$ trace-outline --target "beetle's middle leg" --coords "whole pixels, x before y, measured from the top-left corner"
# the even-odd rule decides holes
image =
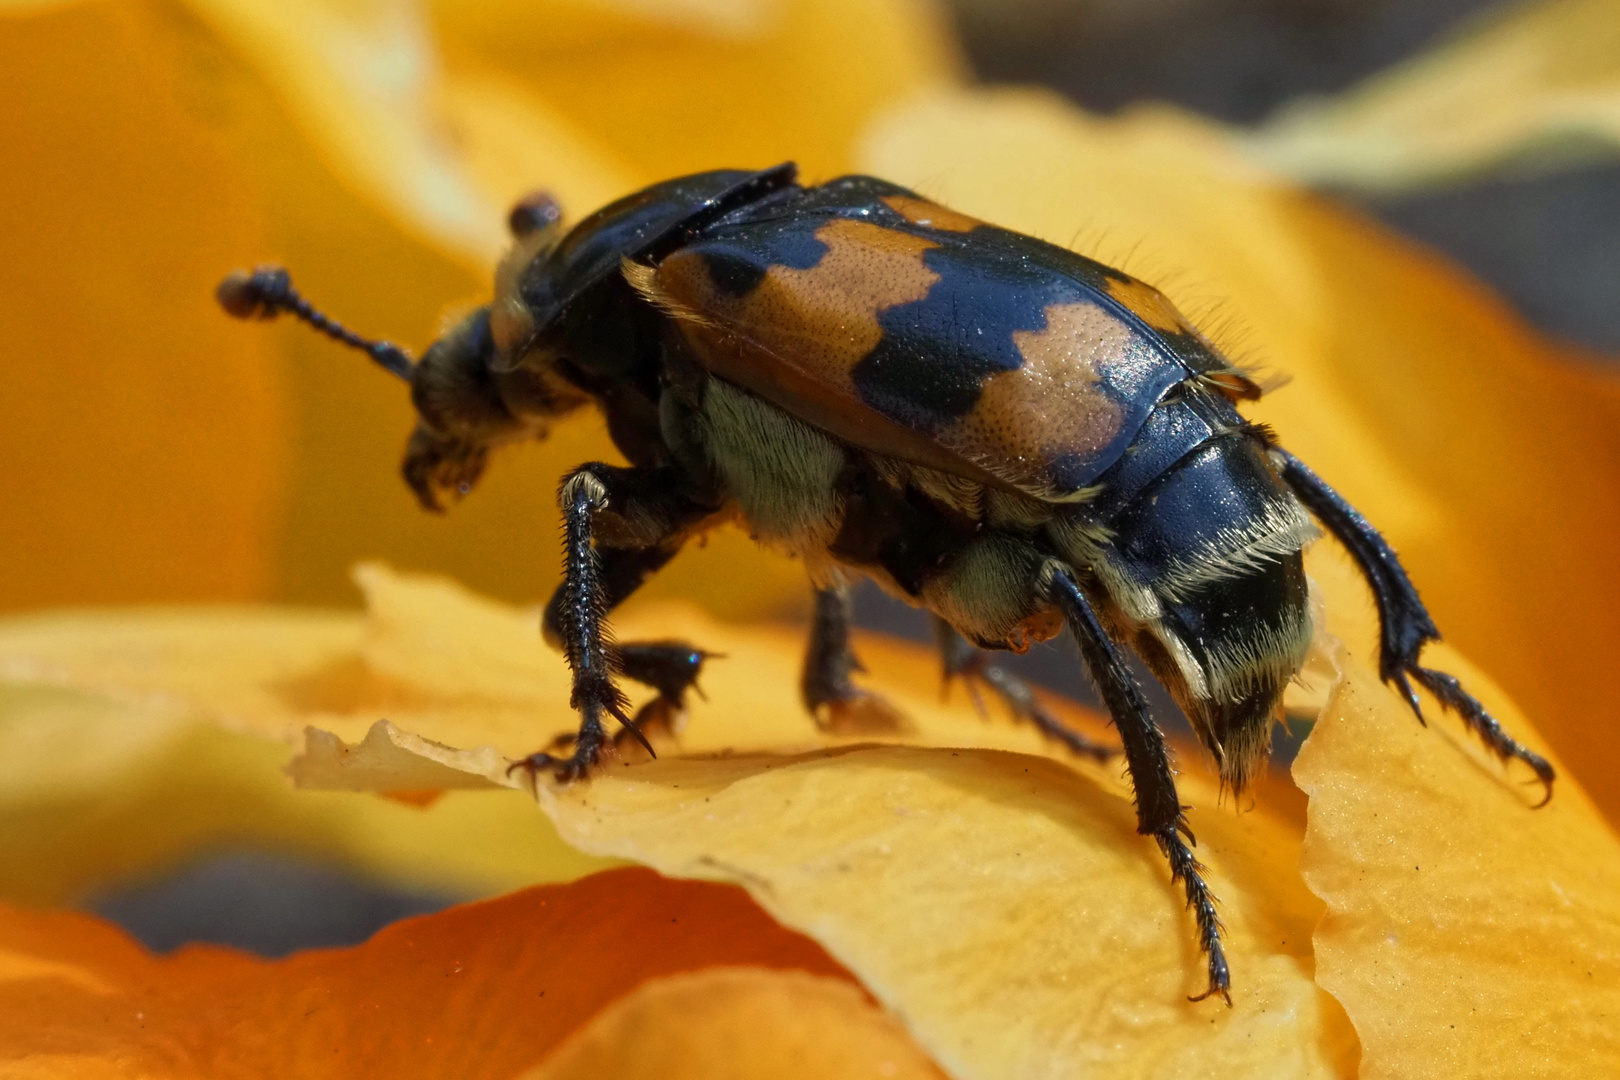
[[[1419,659],[1424,646],[1441,635],[1391,546],[1355,508],[1294,455],[1278,447],[1269,449],[1283,479],[1301,501],[1347,548],[1373,590],[1380,617],[1381,638],[1379,664],[1381,679],[1397,688],[1422,721],[1418,700],[1408,678],[1428,689],[1442,704],[1456,712],[1473,732],[1502,760],[1518,759],[1529,765],[1546,790],[1540,806],[1550,799],[1555,772],[1550,763],[1509,735],[1476,698],[1466,692],[1454,675],[1421,666]]]
[[[892,732],[905,726],[902,715],[881,696],[854,685],[850,675],[866,670],[852,649],[850,630],[853,620],[853,589],[841,583],[815,589],[812,623],[801,678],[801,697],[807,711],[821,729],[844,734]]]
[[[708,653],[681,642],[613,644],[605,624],[606,615],[675,554],[687,529],[709,511],[685,498],[678,477],[667,469],[638,469],[592,464],[575,469],[563,482],[559,498],[564,512],[565,552],[564,578],[547,607],[543,627],[547,640],[561,647],[573,673],[572,707],[580,713],[580,727],[571,740],[573,754],[563,758],[549,752],[536,753],[512,766],[534,772],[551,767],[564,782],[586,775],[610,738],[603,719],[609,715],[652,752],[638,724],[648,710],[633,720],[627,712],[628,703],[614,680],[618,674],[657,688],[660,702],[678,709],[687,690],[693,687]]]
[[[977,686],[982,683],[1005,702],[1015,719],[1031,723],[1044,735],[1062,744],[1075,754],[1105,762],[1119,753],[1117,748],[1096,742],[1066,725],[1043,706],[1028,684],[992,660],[987,652],[972,645],[943,618],[935,616],[934,627],[947,687],[952,680],[960,678],[968,689],[982,714],[984,710]]]
[[[1088,599],[1065,569],[1052,569],[1047,587],[1050,598],[1061,608],[1086,665],[1097,685],[1119,731],[1134,790],[1140,833],[1154,838],[1170,863],[1172,881],[1183,882],[1188,907],[1194,912],[1201,946],[1208,956],[1208,988],[1193,1001],[1218,993],[1231,1006],[1229,971],[1221,938],[1221,925],[1215,909],[1215,899],[1202,876],[1203,868],[1192,853],[1193,838],[1179,800],[1164,738],[1152,719],[1146,701],[1117,648],[1106,633]]]

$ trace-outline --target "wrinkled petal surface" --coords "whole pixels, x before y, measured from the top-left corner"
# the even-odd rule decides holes
[[[1234,1008],[1185,1000],[1203,989],[1203,966],[1193,946],[1191,926],[1153,843],[1137,835],[1128,799],[1043,758],[990,751],[862,747],[791,758],[742,756],[716,761],[670,761],[614,772],[588,786],[541,793],[563,836],[588,851],[634,858],[668,874],[739,882],[779,920],[816,938],[909,1026],[921,1045],[957,1077],[1138,1076],[1349,1076],[1356,1047],[1339,1008],[1314,985],[1308,940],[1318,910],[1293,871],[1294,837],[1262,811],[1192,815],[1214,890],[1221,895],[1235,980]],[[1213,789],[1183,777],[1184,799],[1212,807]]]
[[[1590,942],[1595,977],[1619,915],[1602,879],[1571,876],[1559,867],[1613,862],[1613,838],[1571,777],[1561,779],[1553,809],[1533,813],[1519,775],[1480,757],[1447,717],[1424,729],[1387,693],[1380,721],[1424,740],[1411,758],[1457,774],[1493,812],[1476,820],[1473,848],[1435,825],[1458,815],[1422,808],[1432,793],[1397,780],[1374,739],[1317,756],[1334,780],[1302,779],[1315,795],[1306,867],[1336,916],[1317,926],[1323,909],[1299,875],[1300,829],[1271,790],[1234,814],[1192,757],[1178,781],[1227,924],[1236,1007],[1186,1002],[1203,978],[1188,918],[1151,843],[1138,835],[1120,768],[1056,759],[1034,733],[934,699],[934,661],[914,646],[864,641],[871,681],[908,719],[884,744],[815,733],[782,687],[794,685],[799,634],[767,627],[729,628],[682,607],[647,604],[618,623],[626,636],[682,636],[727,654],[704,673],[711,697],[651,763],[627,751],[588,783],[536,791],[564,840],[593,856],[636,860],[670,875],[739,883],[778,921],[822,943],[954,1077],[1026,1077],[1083,1071],[1095,1075],[1350,1075],[1369,1024],[1390,1029],[1375,1067],[1402,1076],[1435,1050],[1400,1030],[1442,1014],[1465,1041],[1497,1029],[1556,1042],[1602,1019],[1598,999],[1550,1013],[1529,998],[1562,976],[1542,965],[1550,949],[1480,948],[1476,922],[1432,922],[1402,957],[1441,987],[1429,1012],[1397,1011],[1383,974],[1393,907],[1344,886],[1342,853],[1446,866],[1431,879],[1450,890],[1494,889],[1503,858],[1520,860],[1523,880],[1554,878],[1574,906],[1550,909],[1557,890],[1528,888],[1499,915],[1504,928],[1523,918],[1577,949]],[[86,694],[128,722],[161,702],[177,716],[209,718],[281,745],[311,726],[291,773],[310,786],[426,797],[428,787],[513,785],[503,762],[534,747],[543,710],[568,727],[564,665],[535,649],[535,615],[491,603],[447,582],[369,567],[360,574],[373,612],[367,619],[206,613],[17,619],[0,636],[0,668],[22,691]],[[1352,639],[1367,632],[1354,571],[1333,547],[1318,547],[1309,559],[1333,632]],[[1516,733],[1540,748],[1539,736],[1488,680],[1453,651],[1436,646],[1429,660],[1462,675]],[[1501,992],[1473,1000],[1467,1017],[1446,1001],[1454,961]],[[433,815],[443,806],[523,800],[516,792],[451,792],[422,812],[388,801],[395,813]],[[1422,823],[1387,836],[1387,817],[1359,813],[1382,799]],[[139,766],[111,754],[79,781]],[[1368,680],[1348,651],[1337,657],[1352,690]],[[1356,695],[1327,687],[1326,723]],[[366,822],[351,821],[344,835],[364,851]],[[466,838],[440,832],[453,865]],[[303,796],[374,804],[355,795],[316,791]]]

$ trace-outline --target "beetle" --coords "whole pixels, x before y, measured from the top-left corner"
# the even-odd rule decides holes
[[[473,487],[494,447],[544,435],[548,422],[594,403],[628,466],[584,463],[561,480],[565,575],[546,609],[542,629],[571,665],[578,734],[513,765],[566,782],[585,777],[608,745],[607,716],[651,749],[616,682],[620,676],[655,688],[657,709],[679,710],[709,654],[682,642],[611,643],[604,618],[691,538],[728,519],[805,562],[816,611],[800,690],[817,722],[837,727],[880,704],[852,682],[850,585],[862,575],[935,617],[947,675],[991,687],[1021,717],[1081,755],[1113,754],[1063,726],[983,650],[1023,650],[1068,628],[1119,732],[1141,833],[1156,840],[1194,915],[1211,993],[1231,1001],[1220,927],[1174,781],[1166,744],[1124,659],[1132,650],[1172,694],[1217,763],[1223,786],[1240,793],[1265,761],[1283,690],[1302,664],[1312,632],[1302,551],[1323,526],[1346,546],[1371,586],[1381,620],[1379,671],[1422,719],[1414,682],[1459,716],[1502,760],[1526,762],[1551,795],[1553,767],[1509,735],[1455,677],[1420,665],[1421,650],[1440,635],[1391,547],[1359,512],[1236,406],[1261,391],[1152,286],[1064,248],[982,222],[875,177],[849,176],[806,187],[790,163],[761,171],[717,170],[658,183],[604,207],[564,232],[557,203],[542,194],[518,203],[508,219],[514,242],[496,270],[494,296],[431,344],[418,362],[397,346],[360,337],[313,309],[276,266],[229,275],[217,293],[227,312],[245,318],[292,313],[408,381],[417,415],[402,474],[427,510]]]

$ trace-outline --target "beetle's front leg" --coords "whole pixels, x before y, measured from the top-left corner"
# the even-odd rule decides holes
[[[1048,595],[1062,610],[1087,667],[1093,677],[1119,731],[1134,790],[1140,833],[1152,836],[1170,863],[1172,882],[1182,881],[1188,906],[1194,912],[1201,946],[1208,958],[1208,987],[1195,1001],[1218,994],[1231,1006],[1229,969],[1225,958],[1215,900],[1202,876],[1203,868],[1191,851],[1192,837],[1177,793],[1165,742],[1151,716],[1145,699],[1112,640],[1107,635],[1088,599],[1065,569],[1053,568],[1047,586]]]
[[[1379,661],[1381,679],[1399,689],[1421,722],[1419,701],[1408,679],[1416,681],[1462,718],[1467,726],[1503,761],[1514,759],[1526,762],[1546,789],[1542,805],[1551,797],[1555,771],[1549,762],[1511,737],[1477,699],[1465,691],[1455,676],[1419,665],[1422,647],[1441,638],[1438,630],[1391,546],[1366,518],[1295,456],[1276,446],[1269,450],[1284,480],[1302,502],[1348,549],[1373,591],[1380,616],[1381,637]]]
[[[564,579],[546,610],[545,635],[561,648],[573,674],[571,706],[580,713],[580,725],[567,758],[541,751],[513,765],[532,774],[551,767],[559,780],[570,781],[587,775],[609,739],[603,716],[611,716],[651,752],[652,748],[627,712],[627,701],[614,680],[619,673],[651,684],[676,701],[690,687],[708,654],[679,643],[666,642],[614,647],[605,625],[606,614],[673,556],[684,529],[704,513],[683,498],[678,478],[661,469],[630,469],[591,463],[577,469],[564,479],[559,496],[564,514],[565,550]],[[598,549],[599,533],[605,532],[624,547]]]
[[[561,587],[560,635],[565,657],[574,676],[570,704],[581,716],[571,755],[563,759],[546,752],[536,753],[513,766],[525,768],[532,776],[545,768],[553,768],[558,780],[566,782],[584,777],[596,762],[608,737],[602,715],[608,714],[633,731],[633,723],[626,710],[627,700],[614,682],[615,659],[603,623],[608,606],[593,538],[593,519],[608,505],[609,489],[588,465],[566,477],[559,496],[564,515],[565,549],[564,581]]]
[[[678,640],[614,643],[618,674],[656,690],[659,695],[636,712],[633,726],[621,729],[615,740],[616,745],[633,732],[661,729],[672,733],[684,709],[687,690],[698,690],[697,680],[706,661],[717,655]],[[612,611],[673,557],[680,547],[678,530],[669,538],[652,546],[628,548],[597,547],[598,575],[606,613]],[[569,591],[566,581],[557,588],[547,606],[542,626],[548,644],[564,649],[564,628],[568,621]],[[678,529],[690,515],[676,513],[670,527]],[[573,746],[576,738],[573,734],[558,739],[556,746]]]

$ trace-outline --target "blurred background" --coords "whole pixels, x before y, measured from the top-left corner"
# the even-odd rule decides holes
[[[0,185],[0,327],[7,341],[0,423],[6,536],[0,540],[0,607],[11,611],[124,602],[258,599],[353,606],[348,565],[380,554],[408,568],[446,570],[488,594],[524,604],[542,599],[555,575],[548,461],[501,462],[477,497],[443,521],[420,516],[394,475],[409,413],[373,373],[295,330],[243,329],[212,317],[205,284],[239,263],[283,259],[313,299],[356,328],[419,346],[442,308],[479,295],[489,223],[457,217],[428,156],[420,161],[420,191],[403,182],[391,194],[417,231],[394,229],[389,214],[346,193],[379,182],[363,152],[336,170],[316,163],[321,140],[379,144],[378,160],[412,162],[409,137],[387,127],[330,127],[294,140],[260,84],[235,70],[257,45],[298,51],[253,4],[12,4],[0,9],[0,122],[8,159]],[[1099,115],[1159,101],[1254,131],[1496,19],[1496,6],[1474,0],[948,0],[942,7],[896,4],[888,17],[922,40],[908,64],[994,83],[1038,84]],[[1620,164],[1600,153],[1537,155],[1419,185],[1345,179],[1354,169],[1312,179],[1315,191],[1439,251],[1500,293],[1535,327],[1567,344],[1571,363],[1604,364],[1620,347]],[[157,949],[207,939],[278,956],[295,948],[357,942],[390,920],[456,900],[454,896],[380,886],[333,867],[266,852],[225,851],[167,876],[83,899]],[[665,174],[733,163],[705,159],[704,126],[747,122],[746,103],[681,101],[668,84],[635,84],[639,49],[659,47],[626,34],[623,71],[570,68],[570,47],[584,56],[603,43],[562,18],[547,28],[552,97],[586,120],[612,94],[642,95],[646,126],[621,125],[604,137],[670,163]],[[454,20],[428,4],[445,57],[471,52],[493,59],[482,82],[463,81],[450,105],[495,101],[503,80],[533,64],[532,37],[505,33],[500,4],[463,4]],[[375,65],[378,116],[408,106],[418,29],[380,17],[393,51],[354,51],[353,66]],[[806,21],[802,34],[851,35],[849,71],[804,93],[880,100],[916,72],[863,69],[856,32]],[[848,130],[807,120],[775,134],[818,177],[841,171]],[[1094,700],[1067,647],[1043,647],[1014,663],[1030,679],[1081,700]],[[576,214],[635,184],[584,151],[562,198]],[[865,625],[926,641],[925,618],[868,590],[858,608]],[[651,592],[681,596],[747,540],[731,537],[688,559]],[[760,615],[759,594],[706,589],[708,604],[724,616]],[[481,108],[485,124],[545,125],[546,116]],[[761,94],[792,95],[790,70],[758,72]],[[64,41],[101,66],[90,78],[58,61]],[[222,154],[193,128],[228,130],[245,157]],[[546,172],[520,160],[474,161],[474,170]],[[690,3],[724,31],[727,5]],[[778,602],[764,614],[792,620],[803,610]],[[473,157],[508,144],[483,132]],[[160,376],[133,365],[173,354]]]

